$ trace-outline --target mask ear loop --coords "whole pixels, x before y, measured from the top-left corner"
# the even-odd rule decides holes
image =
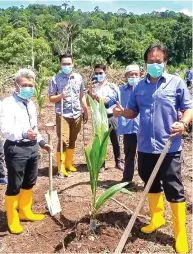
[[[19,92],[15,91],[15,92],[18,96],[20,94],[20,90],[21,88],[17,82],[15,82],[15,83],[19,89]]]

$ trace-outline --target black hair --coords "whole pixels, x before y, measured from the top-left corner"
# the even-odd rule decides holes
[[[106,71],[106,65],[102,64],[96,64],[94,67],[94,69],[99,68],[104,70],[102,71]]]
[[[59,57],[60,63],[62,59],[65,58],[71,58],[73,62],[73,58],[72,54],[68,53],[64,53],[66,54],[61,54]]]
[[[164,61],[167,61],[168,59],[168,54],[166,49],[163,45],[159,44],[153,44],[147,48],[144,54],[144,61],[147,62],[147,60],[149,52],[150,52],[156,49],[162,51],[164,55]]]

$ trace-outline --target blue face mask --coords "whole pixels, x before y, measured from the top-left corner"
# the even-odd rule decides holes
[[[136,86],[139,82],[140,79],[138,78],[128,78],[128,84],[132,86]]]
[[[164,69],[164,63],[158,64],[159,63],[154,63],[152,64],[147,64],[147,71],[150,75],[150,76],[154,78],[158,78],[158,77],[162,76]]]
[[[97,78],[98,82],[103,82],[105,78],[105,75],[103,74],[99,74],[94,76]]]
[[[34,90],[35,92],[34,87],[20,87],[20,92],[18,94],[19,97],[26,100],[30,100],[33,95],[34,95]]]
[[[72,72],[72,66],[62,66],[62,71],[63,73],[68,75],[69,74]]]

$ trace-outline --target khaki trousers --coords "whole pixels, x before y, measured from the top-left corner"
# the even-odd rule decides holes
[[[66,148],[73,149],[75,148],[75,143],[77,139],[78,133],[80,132],[81,126],[82,116],[79,117],[75,119],[71,118],[64,118],[63,116],[63,128],[62,133],[63,147],[63,151],[67,150],[66,149]],[[56,129],[58,138],[58,142],[57,151],[60,152],[60,133],[61,119],[60,115],[56,114]]]

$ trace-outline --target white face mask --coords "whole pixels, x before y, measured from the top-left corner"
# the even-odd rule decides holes
[[[19,97],[25,100],[30,100],[32,96],[33,96],[35,91],[34,87],[23,87],[19,86],[19,84],[17,83],[15,84],[18,86],[19,90],[19,92],[16,92]]]
[[[97,78],[98,82],[103,82],[105,78],[105,75],[103,74],[99,74],[94,76]]]
[[[138,84],[140,79],[138,78],[128,78],[128,81],[129,85],[134,86],[136,86]]]
[[[69,74],[72,72],[72,66],[62,66],[62,72],[68,75]]]

